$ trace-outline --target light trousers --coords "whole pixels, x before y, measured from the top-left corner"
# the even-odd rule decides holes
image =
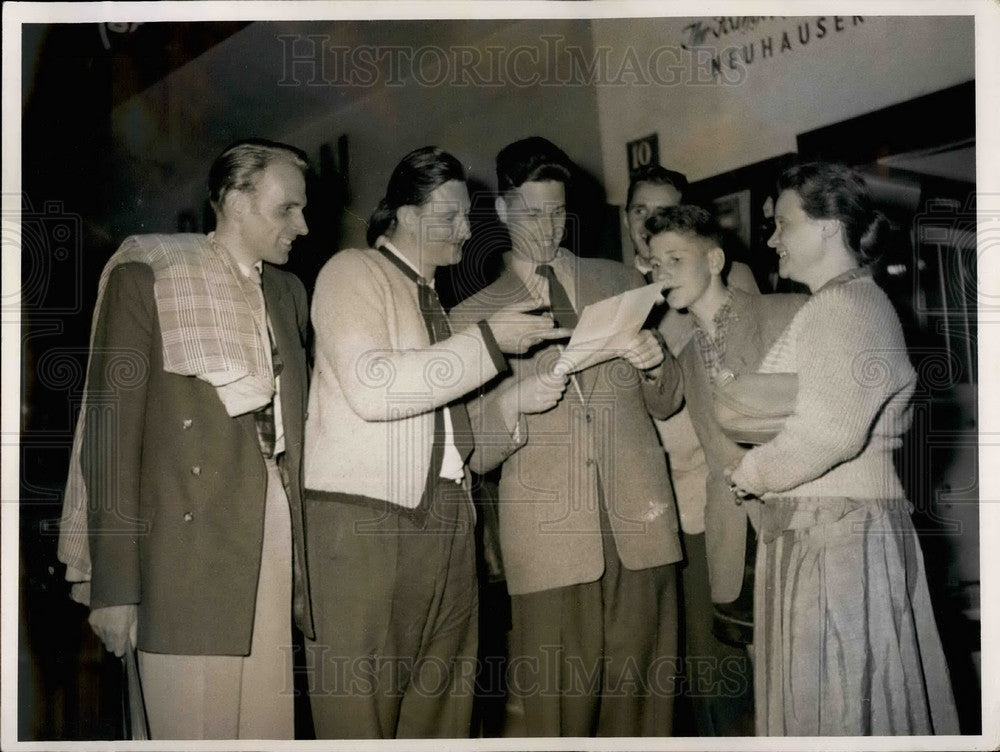
[[[292,557],[290,514],[287,497],[276,462],[268,458],[266,503],[262,554],[250,654],[246,656],[210,655],[180,655],[139,652],[139,666],[151,737],[155,740],[176,739],[294,739],[294,706],[291,619]]]

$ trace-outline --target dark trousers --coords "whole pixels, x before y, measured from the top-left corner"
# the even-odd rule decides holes
[[[679,735],[720,736],[752,736],[754,732],[753,688],[752,666],[746,648],[721,641],[712,633],[715,609],[711,596],[704,534],[690,535],[684,534],[686,562],[681,574],[684,617],[683,651],[685,670],[684,688],[677,704],[677,730]]]
[[[316,641],[306,640],[306,664],[316,738],[390,738],[469,737],[474,692],[478,601],[471,502],[466,488],[444,480],[436,483],[425,522],[397,510],[380,510],[363,498],[340,494],[342,501],[330,501],[332,494],[306,494],[307,553],[311,579]]]
[[[622,567],[601,498],[601,523],[605,565],[603,576],[597,581],[512,597],[512,648],[509,667],[509,691],[523,699],[528,736],[670,736],[672,729],[673,702],[677,672],[678,598],[674,564],[635,571]]]

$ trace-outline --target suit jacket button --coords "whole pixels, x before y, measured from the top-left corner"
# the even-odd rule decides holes
[[[198,476],[200,476],[201,472],[201,467],[196,465],[191,467],[191,471],[193,475]]]
[[[193,519],[193,514],[190,512],[185,512],[183,516],[184,521],[187,522],[191,522]]]
[[[184,419],[182,423],[182,426],[184,430],[190,429],[193,424],[193,420],[191,419]]]
[[[589,412],[586,415],[586,421],[588,424],[593,422],[593,414]]]

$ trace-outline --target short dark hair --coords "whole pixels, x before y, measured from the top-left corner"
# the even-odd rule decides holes
[[[445,183],[455,180],[464,182],[466,179],[464,169],[457,158],[435,146],[426,146],[414,150],[405,155],[393,170],[383,197],[369,219],[366,237],[368,244],[373,247],[380,236],[391,233],[395,229],[397,210],[403,206],[422,206],[427,202],[431,193]]]
[[[627,199],[625,207],[627,210],[631,205],[637,185],[645,183],[656,185],[665,185],[674,187],[681,196],[681,200],[689,184],[685,175],[679,172],[668,170],[658,165],[648,165],[638,169],[631,174],[628,188]]]
[[[505,147],[497,154],[496,163],[498,189],[502,194],[515,189],[527,182],[536,182],[557,181],[568,187],[572,177],[572,162],[564,152],[545,138],[534,136],[517,141]]]
[[[778,185],[779,193],[789,189],[798,195],[806,215],[814,219],[834,219],[840,222],[844,232],[844,241],[860,263],[869,263],[877,259],[878,247],[888,231],[888,221],[881,212],[875,211],[867,185],[860,175],[844,165],[824,162],[811,162],[793,166],[784,171],[779,178]]]
[[[257,176],[276,160],[286,160],[305,174],[308,169],[308,161],[304,152],[291,145],[259,138],[251,138],[238,141],[226,147],[213,163],[209,171],[208,184],[209,200],[216,214],[220,212],[228,193],[232,190],[250,192],[255,190]]]
[[[667,232],[692,235],[708,240],[719,247],[723,248],[725,236],[724,231],[712,214],[701,207],[689,204],[683,204],[675,206],[660,208],[653,212],[647,219],[644,227],[650,237]]]
[[[726,283],[732,266],[731,250],[727,249],[726,232],[711,213],[702,207],[690,204],[682,204],[674,206],[656,209],[647,219],[643,227],[650,238],[661,233],[674,232],[684,235],[690,235],[705,241],[706,245],[719,248],[723,252],[724,260],[720,276],[723,282]]]

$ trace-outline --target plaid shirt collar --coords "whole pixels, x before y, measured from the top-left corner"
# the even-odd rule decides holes
[[[726,300],[712,319],[715,326],[715,334],[714,338],[696,323],[694,334],[694,341],[698,352],[712,382],[718,384],[732,377],[732,373],[724,365],[726,350],[726,335],[732,323],[738,320],[738,315],[733,307],[733,295],[732,291],[727,290]]]

